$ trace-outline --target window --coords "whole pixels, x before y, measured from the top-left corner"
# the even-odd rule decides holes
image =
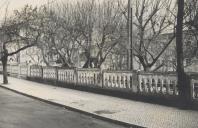
[[[189,66],[191,63],[191,59],[190,58],[186,58],[186,66]]]

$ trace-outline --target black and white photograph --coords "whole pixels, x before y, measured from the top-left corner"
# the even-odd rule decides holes
[[[0,0],[0,116],[0,128],[198,128],[198,0]]]

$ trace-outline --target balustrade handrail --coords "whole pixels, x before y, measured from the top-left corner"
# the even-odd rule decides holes
[[[136,73],[136,71],[132,71],[120,70],[114,70],[116,71],[110,70],[103,70],[103,72],[108,73]]]
[[[81,71],[100,71],[100,69],[98,68],[76,68],[76,70]]]
[[[157,95],[155,94],[166,95],[172,95],[177,96],[178,94],[177,78],[177,74],[173,72],[162,73],[160,72],[149,72],[127,71],[122,71],[124,70],[117,71],[107,70],[103,70],[96,68],[84,68],[86,69],[78,68],[66,68],[47,66],[34,65],[30,66],[10,65],[8,70],[9,74],[13,74],[15,76],[18,74],[19,77],[24,76],[37,79],[38,78],[42,79],[43,80],[53,80],[57,82],[58,81],[68,83],[66,82],[81,85],[92,85],[104,88],[109,88],[124,89],[129,90],[133,92],[138,92],[148,94]],[[193,83],[191,84],[191,88],[198,84],[198,74],[193,73],[189,73],[187,74],[190,75],[191,82],[193,79]],[[196,91],[192,91],[194,96],[198,92],[195,90]],[[1,67],[0,70],[4,70]],[[196,88],[197,90],[197,85]]]
[[[143,75],[157,75],[170,76],[177,76],[177,74],[173,72],[145,72],[142,71],[138,72],[138,74]]]

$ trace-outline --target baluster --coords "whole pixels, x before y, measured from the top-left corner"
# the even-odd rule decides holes
[[[78,83],[81,83],[81,77],[80,73],[76,74],[79,76],[77,76],[78,78]]]
[[[65,71],[65,81],[69,82],[67,75],[68,77],[68,71]]]
[[[63,81],[63,72],[64,71],[60,70],[60,76],[59,74],[60,78],[59,76],[60,81]]]
[[[45,72],[46,78],[49,78],[47,77],[51,74],[47,73],[47,69],[46,68]]]
[[[108,87],[108,78],[106,74],[104,74],[104,79],[105,83],[106,84],[102,85]]]
[[[161,83],[160,79],[158,79],[157,84],[157,92],[160,93],[161,87]],[[160,88],[160,89],[159,90],[159,88]]]
[[[94,81],[93,82],[95,86],[96,84],[96,78],[97,76],[94,72]]]
[[[91,83],[93,86],[94,84],[94,77],[93,77],[95,72],[91,73],[90,71]]]
[[[68,74],[68,81],[71,82],[71,72],[69,70],[67,76]]]
[[[171,82],[168,78],[167,80],[166,91],[169,96],[170,93],[170,86]]]
[[[116,78],[116,88],[120,87],[119,86],[119,75],[117,75]]]
[[[54,74],[53,69],[50,69],[51,73],[51,78],[49,79],[53,79],[54,78]]]
[[[95,85],[95,81],[94,83],[95,80],[94,75],[95,77],[95,72],[93,72],[92,75],[92,84]]]
[[[85,81],[85,73],[82,73],[83,78],[83,82],[82,82],[84,85]]]
[[[65,81],[69,82],[68,75],[68,71],[66,71],[65,74]]]
[[[65,71],[63,69],[61,72],[61,76],[62,78],[61,77],[62,82],[65,82]]]
[[[70,70],[68,70],[68,80],[70,84],[72,81],[72,74]]]
[[[163,93],[163,87],[164,81],[165,80],[161,79],[160,92],[162,95]]]
[[[70,82],[69,77],[69,71],[66,71],[65,74],[65,80],[69,83]]]
[[[137,88],[138,92],[141,92],[142,88],[142,78],[139,74],[139,76],[138,80],[139,78],[138,83],[139,83]]]
[[[115,78],[114,77],[116,76],[112,75],[111,74],[112,78],[111,87],[114,87],[115,85]]]
[[[87,85],[90,84],[90,79],[89,74],[90,73],[86,72],[86,83]]]
[[[121,74],[120,79],[120,84],[119,88],[122,88],[123,86],[123,76]]]
[[[67,75],[68,71],[66,70],[65,69],[64,76],[64,81],[68,82]]]
[[[115,88],[118,88],[119,85],[118,84],[119,80],[118,82],[119,76],[118,78],[119,74],[116,74],[115,77]]]
[[[129,83],[129,87],[132,91],[133,90],[132,85],[132,74],[130,74],[128,75]]]
[[[83,73],[85,74],[85,78],[84,76],[85,81],[85,85],[88,84],[87,73],[88,72]]]
[[[53,79],[54,77],[54,73],[52,69],[50,69],[51,73],[51,78],[49,79]]]
[[[155,79],[153,78],[151,79],[152,87],[152,92],[155,93],[156,92],[155,87]]]
[[[43,69],[43,77],[45,79],[46,78],[45,68]],[[40,76],[40,74],[37,75]],[[39,70],[38,70],[39,71]],[[39,73],[39,72],[38,72]]]
[[[173,94],[176,95],[177,95],[177,83],[178,82],[174,81],[173,86]]]
[[[111,73],[109,77],[110,77],[110,87],[113,87],[113,77]]]
[[[125,80],[125,84],[127,89],[131,88],[129,86],[129,84],[128,75],[126,73]]]
[[[82,84],[83,82],[83,73],[79,72],[81,79],[80,77],[81,81],[80,83]]]
[[[112,81],[113,85],[112,87],[115,88],[116,86],[116,74],[113,74],[113,83]]]
[[[72,76],[74,84],[75,82],[75,78],[73,70],[72,72]]]
[[[49,79],[51,75],[51,73],[49,69],[46,70],[47,79]]]
[[[57,74],[58,72],[58,81],[62,81],[61,80],[60,70],[58,70]]]
[[[148,78],[145,77],[144,79],[145,83],[145,92],[148,93],[149,91],[149,83]]]
[[[74,81],[74,75],[72,71],[70,71],[71,75],[71,83],[75,82]]]
[[[62,81],[65,82],[66,82],[65,77],[65,72],[67,71],[63,70],[61,71]]]
[[[164,79],[163,91],[165,95],[166,93],[167,95],[167,89],[168,83],[167,79]]]
[[[142,88],[142,92],[146,92],[145,85],[145,80],[146,79],[142,78],[142,85],[141,83]]]
[[[48,79],[50,79],[52,74],[50,71],[50,69],[47,69],[46,72],[47,75],[48,73],[47,78]]]
[[[131,88],[130,85],[130,78],[129,74],[126,75],[127,81],[126,80],[127,84],[127,88],[131,89],[129,88]]]
[[[62,76],[60,70],[58,70],[58,81],[62,81]]]
[[[62,70],[61,73],[62,71],[62,81],[65,81],[65,71]]]
[[[152,86],[153,88],[152,83],[152,78],[150,78],[149,77],[148,82],[149,86],[148,84],[149,89],[149,93],[152,93],[153,91],[153,90]]]
[[[111,74],[111,87],[114,87],[114,76],[115,75]]]
[[[82,78],[82,84],[84,84],[84,77],[85,77],[84,73],[81,72]]]
[[[91,80],[92,78],[90,72],[87,71],[86,74],[86,84],[89,85],[91,84]]]
[[[85,83],[84,82],[84,75],[81,71],[81,84]]]
[[[117,88],[120,88],[121,84],[121,78],[119,74],[117,77],[117,84],[118,82]]]
[[[88,85],[90,81],[89,79],[89,75],[87,71],[85,74],[86,74],[86,78],[85,76],[86,80],[85,78],[86,81],[86,85]]]
[[[108,74],[108,86],[106,87],[110,87],[111,78]]]
[[[103,75],[102,80],[103,78],[102,83],[102,85],[104,88],[107,84],[106,74],[104,72]]]
[[[88,79],[86,80],[88,80],[88,84],[91,84],[92,80],[91,74],[88,72],[87,75],[88,75]]]
[[[126,87],[125,83],[126,85],[125,81],[125,77],[126,76],[122,75],[122,87],[120,88],[125,88]]]
[[[87,83],[87,74],[88,73],[84,72],[84,85],[88,84]]]
[[[131,88],[130,87],[129,84],[128,75],[127,73],[125,76],[125,84],[127,89]]]

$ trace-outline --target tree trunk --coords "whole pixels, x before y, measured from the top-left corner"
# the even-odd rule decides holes
[[[8,80],[7,67],[7,62],[8,56],[6,55],[2,57],[3,71],[3,84],[8,84]]]
[[[83,64],[83,68],[89,68],[93,65],[91,65],[92,61],[91,57],[90,52],[91,51],[87,50],[85,52],[86,59],[87,59],[84,65]]]
[[[90,68],[91,66],[91,59],[89,58],[88,57],[84,65],[83,64],[83,68]]]
[[[151,71],[151,67],[147,66],[143,66],[145,72],[147,72]]]
[[[184,0],[178,0],[178,11],[177,18],[176,35],[176,43],[177,59],[177,67],[178,85],[179,93],[181,104],[184,107],[188,105],[190,100],[190,85],[188,76],[185,74],[184,70],[183,59],[184,61],[183,54],[183,24],[184,8]]]

